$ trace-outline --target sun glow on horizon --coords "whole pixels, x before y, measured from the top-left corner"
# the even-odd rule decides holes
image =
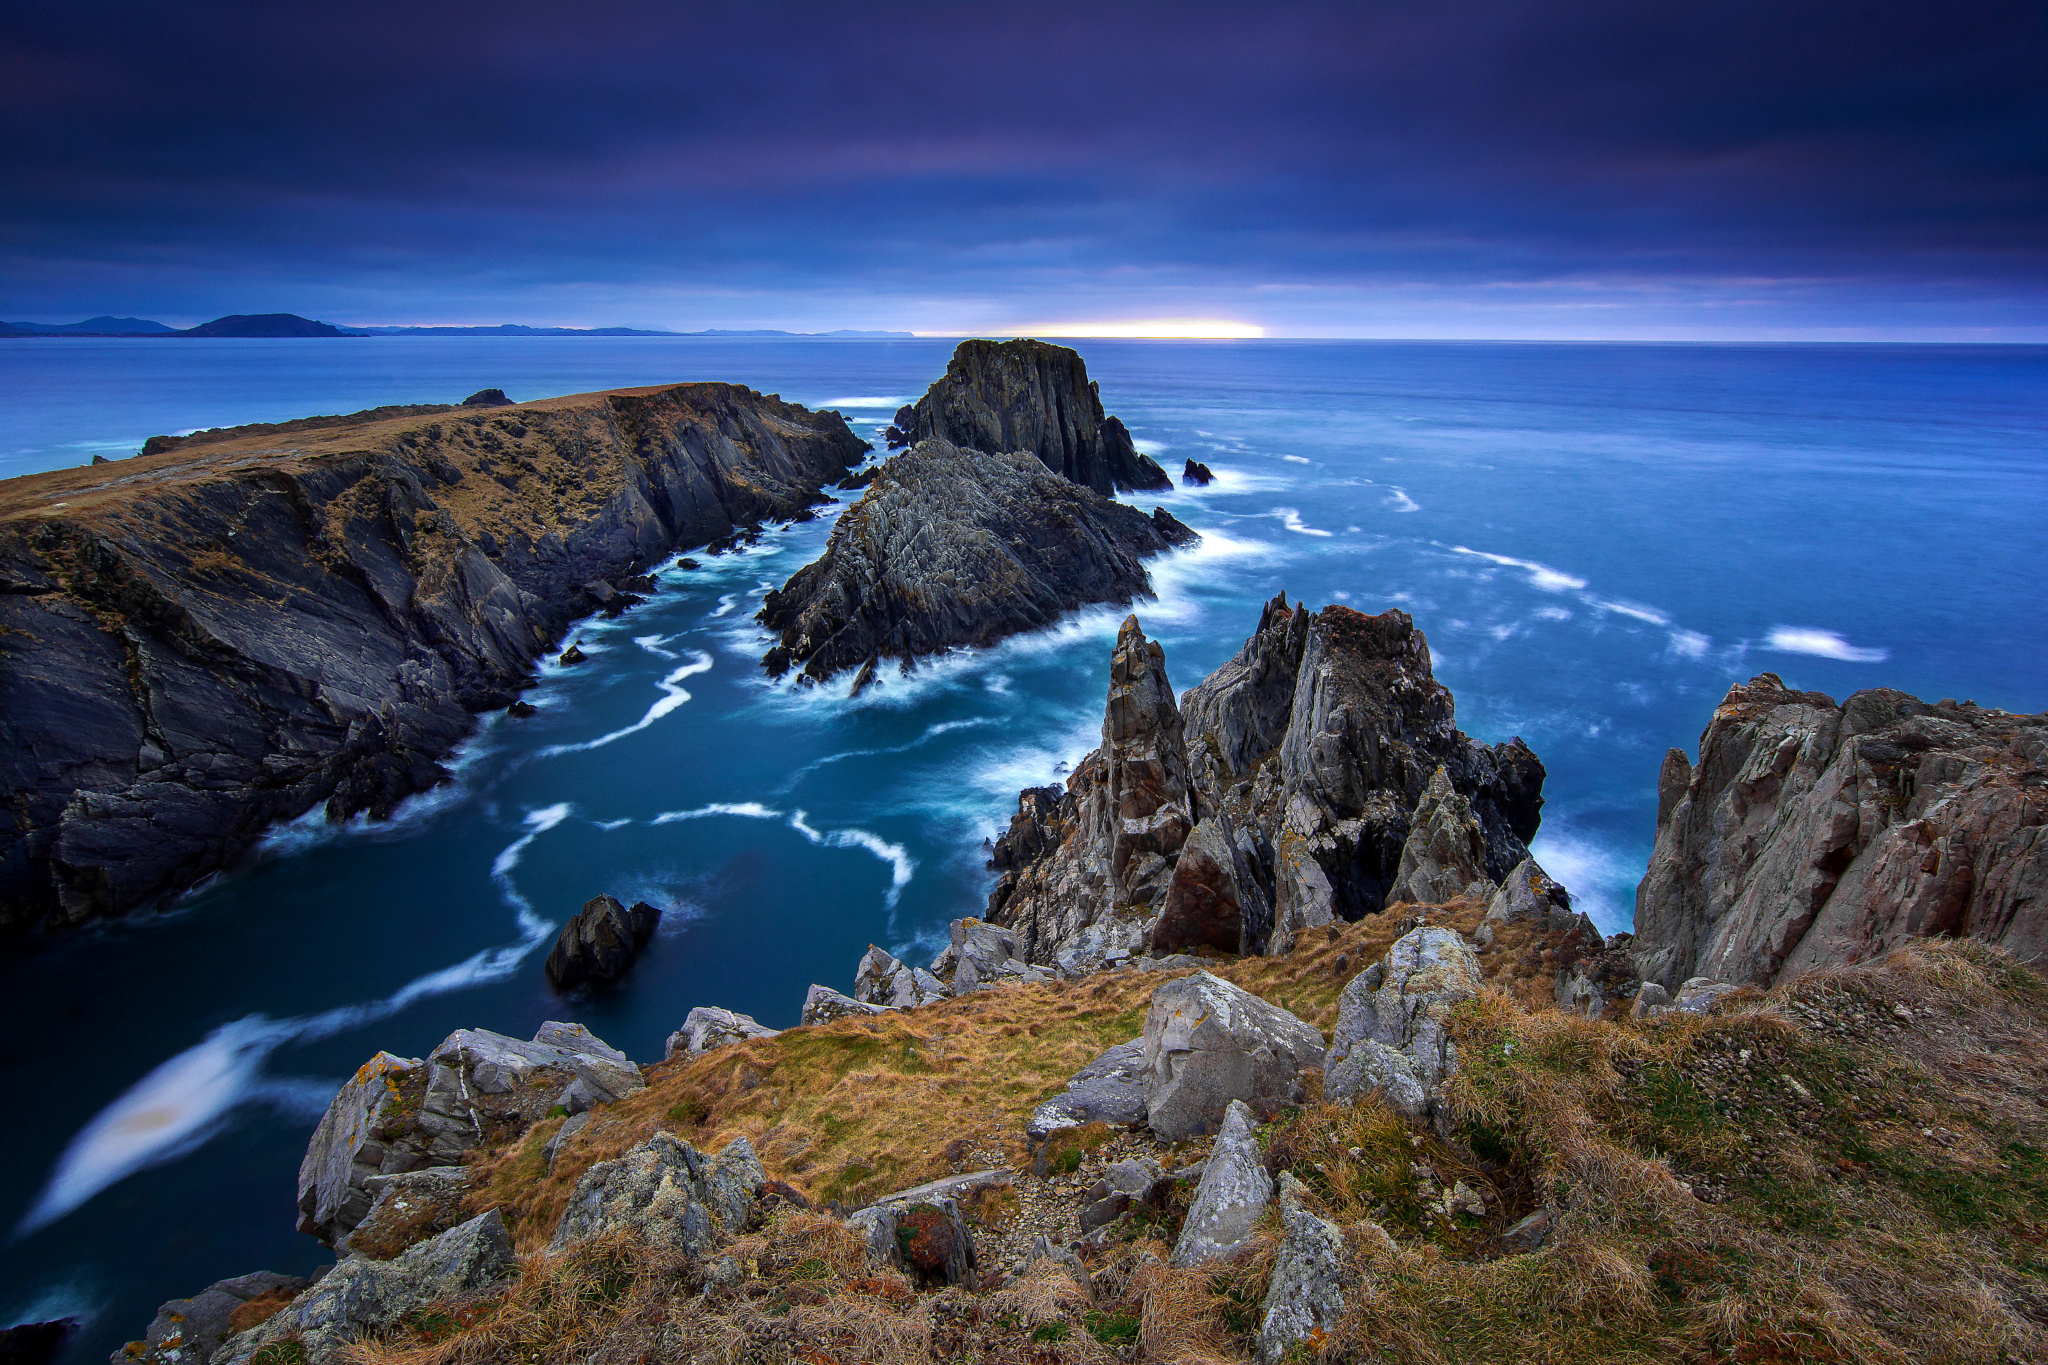
[[[1048,338],[1205,339],[1256,339],[1265,337],[1265,327],[1226,320],[1176,318],[1110,322],[1070,322],[1011,328],[996,329],[989,335]]]

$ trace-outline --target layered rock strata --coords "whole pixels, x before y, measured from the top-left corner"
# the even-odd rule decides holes
[[[1077,607],[1099,603],[1127,603],[1153,595],[1143,559],[1196,540],[1195,534],[1160,508],[1149,516],[1054,474],[1029,455],[963,449],[934,439],[888,461],[862,496],[834,525],[825,554],[767,595],[757,618],[781,637],[762,662],[778,678],[794,667],[813,682],[856,668],[863,687],[886,658],[908,667],[916,658],[958,646],[988,646],[1012,634],[1041,629]]]
[[[1097,385],[1089,380],[1083,358],[1072,349],[1030,339],[997,342],[976,339],[959,344],[944,374],[916,404],[900,409],[885,436],[892,448],[931,439],[984,451],[1027,451],[1048,469],[1106,496],[1118,490],[1165,490],[1173,484],[1156,462],[1138,452],[1121,420],[1105,414]]]
[[[1168,952],[1205,946],[1232,953],[1284,952],[1302,930],[1375,912],[1392,900],[1489,895],[1525,858],[1540,817],[1543,766],[1520,739],[1485,746],[1455,729],[1452,694],[1432,677],[1426,639],[1399,610],[1371,617],[1337,605],[1314,614],[1281,596],[1266,605],[1257,630],[1236,656],[1175,702],[1165,679],[1165,661],[1131,618],[1116,644],[1101,747],[1076,766],[1065,787],[1028,789],[989,862],[1000,873],[987,918],[1014,931],[1028,960],[1078,972],[1143,951]]]
[[[1671,991],[1696,978],[1763,986],[1788,973],[1866,960],[1915,937],[1966,936],[2001,946],[2026,961],[2048,951],[2048,714],[2019,715],[1946,700],[1930,704],[1889,688],[1860,691],[1838,705],[1823,694],[1791,690],[1768,672],[1730,690],[1702,735],[1697,766],[1674,748],[1660,776],[1658,841],[1637,895],[1634,950],[1641,977]]]
[[[0,772],[12,815],[0,837],[0,930],[76,922],[153,903],[236,861],[272,823],[324,802],[331,816],[379,815],[446,776],[435,761],[469,730],[472,712],[509,704],[572,615],[588,610],[584,583],[616,578],[750,522],[798,514],[864,453],[844,421],[727,384],[686,384],[235,437],[101,466],[23,476],[0,485]]]

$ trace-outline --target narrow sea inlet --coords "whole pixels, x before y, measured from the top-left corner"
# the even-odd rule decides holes
[[[255,1268],[304,1272],[326,1254],[294,1230],[293,1179],[311,1126],[339,1082],[379,1048],[416,1057],[462,1025],[527,1036],[545,1019],[576,1019],[637,1059],[654,1059],[691,1005],[716,1003],[786,1027],[812,981],[844,989],[870,941],[919,962],[987,895],[983,840],[1006,824],[1020,786],[1056,781],[1095,741],[1119,608],[1082,611],[1047,632],[941,658],[851,698],[849,677],[815,690],[763,675],[759,599],[822,550],[834,508],[814,522],[773,528],[754,547],[663,569],[645,606],[572,629],[589,662],[543,669],[532,718],[487,717],[453,762],[457,778],[384,825],[329,826],[317,814],[272,832],[263,856],[159,914],[92,930],[4,969],[5,1078],[32,1114],[7,1139],[0,1305],[20,1317],[86,1316],[76,1359],[96,1358],[136,1334],[160,1301]],[[1654,828],[1658,763],[1668,746],[1691,747],[1729,683],[1763,671],[1835,696],[1876,685],[2028,712],[2048,707],[2048,628],[2039,607],[2043,512],[2048,512],[2048,348],[1097,342],[1083,348],[1106,405],[1170,473],[1200,459],[1215,482],[1127,500],[1166,507],[1203,540],[1150,563],[1157,598],[1134,608],[1184,690],[1236,651],[1271,595],[1412,613],[1473,737],[1524,737],[1550,769],[1536,855],[1607,931],[1626,928]],[[845,415],[868,439],[942,370],[952,343],[580,338],[221,343],[205,350],[137,342],[0,342],[10,406],[0,473],[130,453],[149,434],[505,389],[516,399],[679,379],[727,379]],[[661,933],[621,990],[556,998],[539,970],[554,928],[601,891],[663,907]]]

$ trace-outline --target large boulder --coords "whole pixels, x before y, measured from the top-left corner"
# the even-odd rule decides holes
[[[699,1258],[714,1249],[720,1232],[736,1233],[744,1226],[767,1179],[749,1141],[741,1136],[709,1160],[691,1145],[665,1132],[660,1132],[616,1159],[591,1166],[580,1178],[549,1243],[556,1250],[590,1237],[625,1231],[652,1245],[668,1246]]]
[[[1229,1103],[1210,1155],[1170,1258],[1175,1267],[1190,1267],[1229,1259],[1250,1243],[1258,1220],[1272,1196],[1273,1186],[1256,1138],[1252,1111],[1239,1099]]]
[[[889,1007],[867,1003],[853,998],[833,989],[814,983],[808,988],[805,1002],[800,1013],[799,1026],[807,1027],[831,1022],[841,1018],[878,1015],[888,1012]]]
[[[562,931],[544,966],[547,979],[559,991],[585,984],[606,985],[618,981],[627,973],[658,926],[660,910],[644,902],[637,902],[629,909],[607,894],[588,900]]]
[[[2048,804],[2040,793],[2048,774],[2048,714],[2020,715],[1947,700],[1931,704],[1890,688],[1857,692],[1839,706],[1821,693],[1795,691],[1767,672],[1729,690],[1701,738],[1697,766],[1679,749],[1667,754],[1659,780],[1659,825],[1652,859],[1637,892],[1634,949],[1642,978],[1672,990],[1694,976],[1763,987],[1784,975],[1874,958],[1913,938],[1936,936],[1978,938],[2026,960],[2048,954]]]
[[[914,1007],[945,998],[948,992],[946,984],[930,972],[909,966],[879,947],[872,944],[858,965],[854,998],[866,1003],[893,1008]]]
[[[205,1365],[231,1333],[231,1320],[236,1311],[254,1300],[287,1300],[303,1292],[310,1282],[304,1278],[267,1272],[257,1272],[216,1282],[190,1298],[172,1299],[161,1305],[141,1341],[130,1343],[110,1356],[110,1365]],[[0,1362],[14,1359],[0,1352]]]
[[[522,1130],[559,1104],[573,1112],[614,1101],[645,1087],[637,1066],[578,1025],[548,1022],[530,1043],[485,1030],[457,1030],[423,1061],[379,1053],[342,1087],[316,1129],[299,1172],[300,1230],[334,1246],[358,1225],[375,1199],[370,1177],[457,1164],[465,1151]]]
[[[1440,904],[1460,896],[1491,897],[1496,884],[1486,876],[1487,843],[1483,830],[1472,814],[1470,802],[1452,787],[1446,768],[1439,766],[1412,814],[1409,833],[1402,847],[1395,880],[1386,895],[1387,903]]]
[[[1038,1142],[1055,1130],[1099,1122],[1125,1127],[1146,1117],[1146,1099],[1144,1043],[1142,1037],[1108,1049],[1068,1079],[1066,1091],[1036,1106],[1026,1125],[1027,1136]]]
[[[1072,349],[1033,339],[1004,341],[973,339],[960,342],[943,375],[916,404],[900,408],[886,436],[892,448],[933,438],[984,451],[1027,451],[1053,472],[1106,496],[1118,490],[1166,490],[1174,485],[1155,461],[1138,452],[1120,420],[1105,415],[1097,386],[1089,380],[1083,358]]]
[[[1142,1039],[1147,1117],[1153,1132],[1168,1142],[1215,1130],[1233,1101],[1242,1101],[1267,1114],[1302,1100],[1301,1070],[1323,1065],[1325,1050],[1323,1035],[1295,1015],[1205,971],[1161,984],[1152,994]]]
[[[953,920],[949,927],[950,945],[935,958],[931,973],[945,980],[949,994],[962,995],[993,985],[1052,979],[1051,974],[1025,960],[1019,938],[1007,928],[972,917]]]
[[[322,1365],[343,1359],[344,1348],[366,1332],[391,1326],[417,1307],[476,1294],[516,1272],[517,1260],[499,1212],[494,1209],[413,1247],[391,1262],[352,1255],[264,1323],[229,1339],[214,1358],[213,1365],[247,1365],[263,1347],[275,1341],[297,1341],[308,1365]]]
[[[1256,1350],[1261,1365],[1277,1365],[1295,1345],[1332,1330],[1346,1309],[1347,1256],[1344,1235],[1337,1225],[1313,1213],[1306,1205],[1304,1189],[1289,1171],[1279,1175],[1280,1246],[1262,1307]]]
[[[1453,1007],[1479,995],[1484,979],[1476,956],[1456,930],[1424,925],[1394,942],[1382,961],[1354,977],[1342,993],[1324,1078],[1325,1098],[1341,1100],[1377,1089],[1397,1112],[1414,1119],[1431,1113],[1443,1081],[1457,1070],[1457,1053],[1444,1026]]]
[[[1492,894],[1483,924],[1526,923],[1543,930],[1556,932],[1574,929],[1578,917],[1572,909],[1569,893],[1563,885],[1550,878],[1533,858],[1524,858]]]
[[[847,1225],[862,1242],[872,1260],[910,1275],[922,1286],[969,1284],[977,1259],[973,1241],[954,1199],[942,1196],[912,1201],[881,1203],[856,1212],[847,1219]]]
[[[1255,845],[1237,831],[1227,814],[1219,811],[1196,823],[1180,850],[1159,915],[1150,932],[1150,947],[1154,953],[1169,953],[1206,945],[1234,955],[1256,953],[1271,930],[1272,909],[1254,870],[1258,858]]]
[[[474,1186],[470,1171],[464,1167],[430,1167],[411,1172],[370,1176],[364,1183],[375,1199],[357,1227],[336,1243],[336,1251],[381,1260],[393,1259],[414,1245],[462,1223],[470,1216],[463,1204]]]
[[[668,1038],[664,1060],[671,1060],[679,1054],[694,1057],[716,1048],[746,1041],[753,1038],[775,1037],[780,1031],[762,1026],[753,1017],[722,1008],[698,1006],[691,1009],[685,1017],[684,1025]]]

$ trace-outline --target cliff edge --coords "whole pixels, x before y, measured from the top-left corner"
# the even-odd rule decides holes
[[[270,824],[326,801],[331,816],[379,815],[445,776],[436,762],[469,728],[471,711],[506,705],[530,679],[529,664],[588,603],[583,588],[764,518],[793,516],[861,457],[864,447],[836,414],[819,414],[734,385],[705,383],[599,392],[510,406],[242,436],[105,465],[26,476],[0,483],[0,754],[11,817],[0,837],[0,930],[73,923],[150,904],[237,860]]]

